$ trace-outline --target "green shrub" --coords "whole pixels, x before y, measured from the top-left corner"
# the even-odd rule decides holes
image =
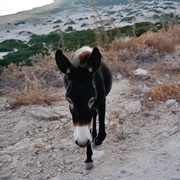
[[[13,39],[9,39],[11,40],[6,40],[0,43],[0,52],[5,52],[14,51],[14,49],[26,48],[29,46],[27,44],[22,41]]]

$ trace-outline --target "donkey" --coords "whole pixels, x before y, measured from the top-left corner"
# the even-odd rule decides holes
[[[86,165],[86,169],[91,169],[93,166],[91,142],[94,142],[95,145],[101,145],[106,136],[105,125],[105,105],[106,97],[110,91],[112,86],[112,75],[110,70],[103,60],[98,48],[83,47],[76,51],[73,56],[71,61],[65,56],[61,50],[57,50],[55,56],[56,61],[57,65],[61,71],[65,74],[64,79],[66,90],[66,98],[69,103],[70,113],[71,111],[74,127],[74,140],[77,145],[81,147],[87,146],[86,155],[87,157],[85,161]],[[96,119],[98,113],[99,119],[99,131],[97,135],[96,127]],[[92,133],[90,127],[92,118],[93,120]]]

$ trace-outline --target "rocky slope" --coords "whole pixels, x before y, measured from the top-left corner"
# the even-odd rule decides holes
[[[85,148],[79,148],[73,141],[73,128],[67,102],[63,100],[50,106],[41,105],[31,106],[23,106],[12,109],[5,97],[0,97],[0,179],[5,180],[35,179],[40,180],[50,179],[57,180],[68,180],[72,179],[83,180],[89,180],[93,179],[100,180],[116,180],[120,179],[125,180],[152,180],[156,179],[161,180],[180,180],[180,120],[180,108],[179,104],[168,106],[163,102],[157,102],[150,108],[144,107],[142,95],[134,93],[135,86],[130,84],[128,80],[118,76],[114,82],[112,90],[107,99],[106,125],[107,131],[107,137],[101,146],[93,148],[94,153],[93,157],[94,161],[94,168],[89,171],[84,170]],[[64,89],[59,90],[64,94]],[[142,87],[138,91],[143,92]]]

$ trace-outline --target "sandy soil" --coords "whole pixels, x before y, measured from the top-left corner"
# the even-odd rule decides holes
[[[84,170],[85,148],[79,148],[73,141],[73,128],[67,102],[63,100],[50,106],[23,106],[13,109],[9,108],[8,104],[5,97],[0,97],[0,179],[5,180],[18,180],[33,179],[40,180],[44,179],[61,180],[90,180],[94,179],[99,180],[157,180],[180,180],[180,124],[180,108],[172,109],[166,107],[165,103],[156,103],[149,110],[143,106],[142,97],[132,93],[136,87],[130,85],[128,80],[124,79],[114,81],[112,90],[107,99],[106,127],[107,131],[107,137],[101,146],[93,148],[94,153],[93,157],[94,163],[94,168],[89,171]],[[57,114],[59,118],[47,120],[46,118],[39,118],[32,116],[32,112],[36,111],[40,108],[50,109]],[[125,107],[132,101],[140,100],[142,105],[140,113],[129,113]],[[64,94],[64,88],[59,91]]]

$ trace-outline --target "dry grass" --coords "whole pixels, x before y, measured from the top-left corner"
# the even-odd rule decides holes
[[[37,79],[35,75],[32,79],[31,79],[26,76],[25,80],[26,86],[19,90],[15,90],[13,89],[9,94],[9,101],[14,105],[23,105],[42,104],[51,104],[51,102],[55,101],[59,101],[61,98],[60,93],[58,93],[57,89],[53,87],[49,86],[50,87],[42,87],[42,83],[41,80]]]
[[[177,26],[173,26],[167,31],[164,29],[162,29],[157,32],[153,32],[149,31],[143,34],[138,38],[137,37],[136,46],[139,48],[148,49],[153,53],[159,53],[160,56],[167,54],[165,53],[170,53],[174,52],[176,43],[177,44],[180,44],[180,25],[175,25]]]
[[[157,68],[156,68],[151,61],[148,66],[152,66],[158,70],[159,70],[159,66],[163,66],[163,68],[161,72],[162,74],[162,71],[167,71],[168,67],[169,66],[169,71],[171,71],[171,68],[168,63],[168,66],[163,60],[164,55],[174,53],[175,49],[175,48],[179,43],[180,45],[180,25],[175,25],[177,26],[172,26],[167,32],[163,29],[157,32],[154,32],[150,31],[143,34],[139,37],[136,38],[134,37],[121,38],[113,41],[110,45],[109,43],[109,49],[102,49],[102,53],[105,59],[108,63],[113,71],[117,72],[117,71],[121,73],[123,76],[128,77],[134,77],[133,72],[133,70],[137,68],[138,67],[145,65],[143,64],[139,64],[137,60],[143,53],[147,56],[143,58],[149,59],[148,58],[152,57],[157,60],[156,63]],[[178,67],[173,67],[176,68],[178,72]]]
[[[3,94],[7,95],[9,99],[9,101],[15,105],[19,105],[40,104],[45,104],[43,103],[49,104],[53,101],[59,101],[61,97],[60,98],[60,93],[58,89],[58,87],[62,86],[63,82],[63,77],[62,75],[56,67],[55,61],[50,58],[52,57],[46,57],[42,58],[41,56],[36,56],[38,57],[34,57],[34,62],[33,66],[29,67],[30,66],[18,66],[15,64],[11,64],[7,67],[9,68],[5,68],[1,71],[0,82],[0,88],[5,90]]]
[[[134,38],[122,38],[124,39],[119,39],[112,42],[109,46],[108,52],[106,49],[102,49],[101,51],[105,60],[110,66],[113,72],[120,72],[123,76],[128,77],[133,75],[133,68],[134,70],[137,66],[137,64],[135,60],[138,52],[138,50],[134,44],[135,44],[136,39]]]
[[[174,82],[166,82],[159,85],[158,85],[152,88],[150,91],[145,94],[146,97],[150,97],[154,100],[167,101],[165,100],[172,99],[177,99],[175,100],[180,101],[180,84],[178,84]]]

